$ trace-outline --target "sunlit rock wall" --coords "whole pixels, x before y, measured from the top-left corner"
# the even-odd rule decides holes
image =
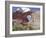
[[[40,12],[38,11],[34,12],[36,13],[32,13],[32,28],[35,29],[40,29]]]

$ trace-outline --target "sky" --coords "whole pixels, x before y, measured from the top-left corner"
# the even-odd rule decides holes
[[[32,12],[40,11],[40,8],[30,8]],[[17,8],[21,8],[21,7],[12,7],[12,12],[15,12]],[[29,7],[26,7],[29,8]],[[23,7],[22,7],[23,8]]]

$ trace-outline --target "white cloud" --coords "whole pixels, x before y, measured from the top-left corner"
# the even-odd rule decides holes
[[[23,10],[23,14],[24,13],[32,10],[29,8],[21,8]]]

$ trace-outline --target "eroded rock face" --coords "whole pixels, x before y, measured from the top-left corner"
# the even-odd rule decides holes
[[[31,13],[30,9],[25,10],[27,9],[23,9],[23,11],[20,11],[19,9],[14,13],[13,14],[13,19],[17,20],[15,19],[22,21],[18,23],[24,23],[29,22],[29,19],[31,19],[26,17],[29,15],[31,16],[32,12]],[[23,12],[24,12],[24,13],[23,14]]]

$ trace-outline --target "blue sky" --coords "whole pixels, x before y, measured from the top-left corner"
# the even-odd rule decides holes
[[[32,11],[32,12],[39,11],[40,11],[40,8],[30,8]],[[17,8],[22,8],[20,7],[12,7],[12,12],[15,12]],[[28,8],[30,7],[26,7]]]

